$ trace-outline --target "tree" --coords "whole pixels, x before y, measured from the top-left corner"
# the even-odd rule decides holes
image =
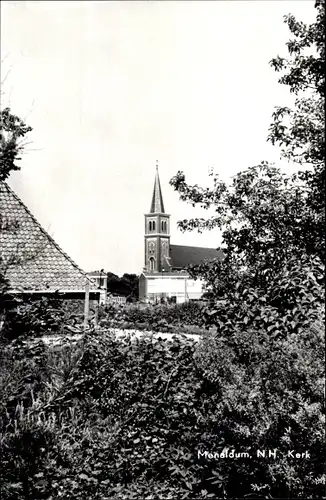
[[[293,15],[287,15],[284,19],[293,37],[287,44],[289,59],[279,56],[273,59],[270,64],[278,72],[282,73],[279,83],[288,87],[296,96],[294,110],[287,107],[276,107],[273,117],[273,121],[270,127],[268,139],[272,144],[281,146],[283,156],[289,160],[297,163],[303,167],[299,172],[298,176],[306,182],[310,189],[307,204],[312,208],[317,219],[311,221],[319,238],[324,238],[325,212],[325,127],[324,119],[325,105],[325,4],[324,0],[316,0],[315,5],[317,13],[315,22],[310,25],[297,21]]]
[[[222,232],[224,261],[211,263],[192,269],[193,274],[203,276],[214,299],[207,312],[207,322],[214,322],[221,312],[216,306],[216,298],[223,298],[227,300],[228,317],[223,321],[237,321],[245,325],[255,320],[247,313],[254,310],[262,318],[266,316],[265,328],[271,327],[274,313],[291,329],[290,322],[300,321],[288,313],[299,307],[309,315],[301,300],[309,302],[312,310],[319,310],[323,295],[322,289],[325,254],[324,214],[321,201],[324,197],[324,166],[322,162],[324,145],[323,118],[320,111],[324,97],[322,68],[324,60],[323,35],[324,2],[316,2],[317,21],[310,26],[299,23],[291,15],[285,18],[297,40],[288,42],[290,61],[278,58],[271,62],[277,70],[283,69],[289,72],[280,79],[281,83],[289,85],[293,92],[311,92],[310,98],[298,96],[293,110],[277,108],[268,139],[283,146],[283,155],[299,162],[306,168],[291,176],[287,176],[278,168],[266,162],[240,173],[229,183],[220,180],[218,176],[213,176],[213,188],[207,188],[187,185],[183,172],[179,172],[169,183],[178,191],[181,200],[206,208],[215,208],[215,214],[207,219],[192,219],[179,222],[181,230],[199,230],[219,228]],[[296,282],[301,279],[305,284],[307,292],[293,296]],[[281,300],[275,300],[274,290],[287,297],[287,287],[292,289],[287,305]],[[311,276],[314,283],[313,288],[318,304],[308,291]],[[305,49],[316,47],[315,53],[306,56]],[[315,114],[309,115],[310,106],[314,106]],[[287,117],[289,121],[288,126],[281,121]]]
[[[316,240],[314,229],[310,224],[311,212],[306,206],[306,186],[301,182],[287,177],[277,168],[265,163],[236,175],[231,184],[219,181],[218,177],[214,178],[215,189],[210,190],[186,184],[184,175],[180,172],[171,180],[171,184],[177,189],[182,199],[202,207],[215,207],[216,213],[208,219],[195,219],[179,222],[179,227],[183,230],[200,230],[218,228],[222,229],[224,261],[218,260],[189,268],[193,275],[204,278],[207,289],[213,299],[205,313],[207,325],[218,323],[221,330],[231,322],[245,328],[251,325],[272,329],[276,325],[276,331],[283,335],[288,327],[292,331],[302,327],[307,318],[316,319],[316,310],[320,311],[323,300],[323,266],[319,257],[322,252],[321,243]],[[218,303],[221,298],[228,301],[222,305]],[[278,320],[282,321],[282,328],[277,327]]]
[[[226,258],[224,262],[229,263],[233,260],[237,262],[240,270],[244,266],[247,275],[254,271],[252,275],[252,284],[261,285],[268,282],[268,277],[272,271],[277,269],[289,256],[301,253],[303,248],[308,255],[314,255],[320,251],[312,233],[309,213],[302,209],[306,202],[307,190],[303,182],[295,181],[282,173],[280,169],[265,162],[258,165],[236,175],[231,183],[220,181],[219,176],[214,176],[214,189],[203,189],[196,185],[192,186],[187,185],[184,174],[180,171],[170,182],[178,192],[181,199],[189,202],[194,205],[198,204],[203,208],[215,207],[215,214],[208,219],[198,218],[179,222],[179,226],[183,231],[196,229],[200,232],[206,229],[210,230],[217,228],[222,230],[223,242],[223,250]]]
[[[325,247],[324,216],[325,199],[324,178],[325,169],[324,164],[325,137],[324,130],[324,68],[325,64],[324,27],[325,8],[324,1],[318,0],[315,5],[317,13],[316,21],[309,26],[299,22],[291,15],[284,17],[294,38],[287,43],[290,59],[278,57],[270,61],[275,70],[285,72],[279,81],[288,86],[298,97],[295,102],[294,109],[277,107],[274,115],[268,138],[274,144],[281,145],[283,156],[304,166],[305,170],[301,170],[289,179],[280,170],[266,162],[238,174],[230,186],[215,176],[213,189],[204,189],[197,186],[188,186],[181,171],[171,180],[171,185],[178,191],[182,200],[188,201],[194,205],[199,204],[205,208],[216,207],[216,215],[207,220],[197,219],[182,222],[178,225],[184,230],[219,228],[223,230],[223,240],[228,253],[246,254],[245,265],[250,266],[263,260],[265,266],[269,260],[274,265],[288,255],[304,250],[308,255],[317,255],[324,260]]]
[[[12,171],[20,170],[20,167],[17,163],[20,159],[25,146],[24,137],[33,129],[26,125],[21,119],[11,113],[9,108],[0,111],[0,182],[5,181],[9,176]],[[2,260],[0,251],[0,326],[3,312],[12,302],[8,298],[6,294],[9,284],[5,277],[5,266]],[[9,221],[2,218],[0,213],[0,231],[14,231],[19,221],[13,220]]]
[[[259,440],[265,445],[275,438],[275,448],[284,450],[283,456],[269,463],[268,470],[262,473],[262,462],[257,463],[257,471],[252,460],[242,464],[238,461],[226,474],[229,489],[224,497],[233,498],[241,495],[253,498],[255,493],[246,490],[245,478],[250,478],[251,486],[259,498],[322,498],[322,492],[303,482],[309,475],[308,469],[294,472],[296,465],[286,454],[288,450],[308,447],[312,452],[315,471],[321,473],[322,459],[320,453],[322,440],[321,425],[324,421],[324,381],[322,377],[323,361],[319,353],[324,350],[325,245],[324,224],[324,120],[322,111],[324,101],[323,78],[324,63],[323,32],[324,3],[316,1],[317,21],[309,27],[289,16],[285,19],[296,39],[288,43],[290,60],[273,60],[274,68],[289,72],[280,80],[298,94],[294,109],[277,108],[274,114],[269,139],[283,148],[283,156],[299,163],[298,172],[292,176],[285,176],[280,169],[265,162],[237,174],[229,184],[215,176],[212,189],[188,185],[183,173],[179,172],[171,181],[181,200],[215,210],[213,217],[180,221],[178,226],[183,230],[221,229],[222,233],[222,247],[225,257],[223,261],[210,262],[190,270],[194,275],[204,277],[212,300],[203,310],[206,325],[217,326],[217,334],[209,333],[197,352],[199,366],[205,367],[206,384],[215,395],[207,398],[207,406],[212,405],[212,413],[218,436],[232,436],[233,447],[260,449]],[[316,47],[315,53],[307,55],[305,49]],[[223,476],[217,464],[217,482]]]
[[[122,277],[123,282],[124,281],[126,288],[128,292],[127,298],[131,301],[136,300],[139,298],[139,276],[133,273],[124,273]]]
[[[127,298],[129,300],[138,300],[138,277],[136,274],[132,274],[124,273],[122,277],[119,277],[113,273],[109,272],[107,274],[107,291],[110,293],[120,295]]]
[[[270,64],[276,71],[284,73],[279,80],[280,84],[288,86],[291,92],[297,96],[294,109],[283,107],[277,107],[273,116],[273,122],[270,129],[269,140],[274,144],[283,145],[283,155],[293,161],[318,166],[322,166],[324,162],[324,151],[325,137],[323,124],[324,116],[325,82],[325,34],[324,30],[325,12],[325,5],[324,0],[316,0],[315,5],[317,12],[316,21],[310,25],[297,21],[293,15],[284,16],[284,20],[294,38],[287,43],[289,59],[279,56],[273,59]]]
[[[12,171],[20,170],[20,166],[16,163],[21,159],[21,155],[26,145],[24,141],[25,136],[33,129],[24,123],[21,119],[11,113],[9,108],[6,108],[0,112],[0,181],[5,181],[9,176]]]

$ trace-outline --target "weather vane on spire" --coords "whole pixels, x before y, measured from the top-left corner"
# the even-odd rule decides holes
[[[158,170],[158,160],[156,160],[156,170]]]

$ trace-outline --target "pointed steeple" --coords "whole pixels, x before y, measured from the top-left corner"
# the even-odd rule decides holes
[[[164,211],[164,207],[162,194],[159,176],[158,169],[158,162],[156,162],[156,172],[154,186],[153,195],[151,204],[150,213],[165,213]]]

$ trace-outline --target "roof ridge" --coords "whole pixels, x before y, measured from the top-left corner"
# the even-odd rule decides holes
[[[14,197],[24,209],[32,219],[33,221],[38,227],[45,236],[57,249],[84,277],[92,284],[96,286],[95,282],[92,281],[87,275],[73,260],[69,255],[65,253],[62,249],[56,242],[48,233],[37,220],[35,217],[20,198],[13,190],[8,184],[8,183],[4,181],[0,181],[0,185],[3,184],[10,194],[14,196]]]

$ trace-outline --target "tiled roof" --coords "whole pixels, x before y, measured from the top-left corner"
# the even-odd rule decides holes
[[[215,259],[223,260],[223,254],[221,250],[210,248],[197,247],[177,245],[170,245],[170,252],[171,264],[173,269],[178,269],[185,268],[190,265],[198,265],[203,262]]]
[[[6,277],[10,283],[11,291],[56,291],[83,292],[85,288],[86,278],[90,282],[90,291],[97,291],[97,287],[78,266],[57,244],[41,226],[20,199],[9,187],[5,182],[0,182],[0,270],[4,271]]]

